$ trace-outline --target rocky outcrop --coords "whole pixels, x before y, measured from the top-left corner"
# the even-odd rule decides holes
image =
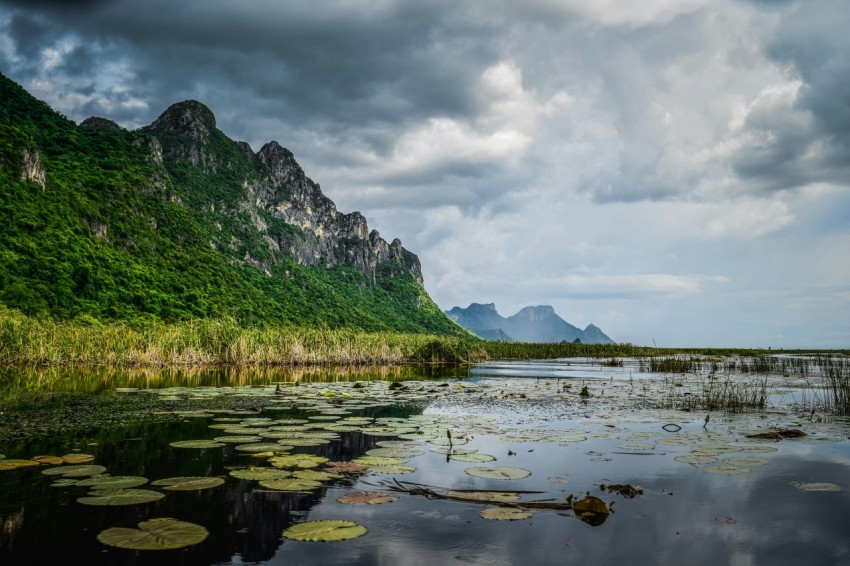
[[[23,148],[23,164],[21,174],[21,179],[32,181],[40,185],[43,190],[45,187],[46,172],[39,153],[36,149],[30,148]]]
[[[374,230],[370,231],[366,220],[360,212],[340,213],[333,201],[323,194],[321,187],[307,176],[291,152],[274,140],[266,144],[255,153],[247,142],[233,142],[216,128],[216,120],[211,110],[199,102],[189,100],[172,105],[153,124],[141,130],[155,138],[151,145],[153,155],[160,154],[166,165],[187,162],[199,172],[227,185],[226,192],[240,202],[230,213],[250,218],[254,228],[263,236],[271,257],[279,261],[283,252],[302,265],[331,267],[339,265],[351,265],[374,282],[382,264],[391,267],[390,273],[408,273],[422,286],[422,272],[418,257],[404,248],[398,238],[389,243]],[[268,274],[272,272],[268,262],[247,255],[241,260]],[[275,229],[268,217],[279,221],[292,228],[285,230]],[[216,209],[220,203],[206,203],[207,208]],[[239,242],[231,242],[228,246],[237,249]]]

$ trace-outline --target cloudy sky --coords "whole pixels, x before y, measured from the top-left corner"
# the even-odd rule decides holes
[[[256,148],[273,139],[292,150],[307,172],[344,211],[360,210],[387,239],[398,237],[421,258],[428,291],[442,308],[492,301],[505,316],[526,305],[549,304],[574,325],[597,324],[615,340],[669,346],[850,347],[850,19],[847,0],[351,0],[145,0],[0,0],[0,70],[73,120],[99,114],[132,129],[150,123],[172,102],[192,98],[210,105],[223,132]]]

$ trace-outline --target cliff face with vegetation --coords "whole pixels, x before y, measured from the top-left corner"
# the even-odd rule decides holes
[[[212,111],[196,100],[171,105],[151,126],[128,132],[106,118],[91,117],[77,126],[0,74],[0,302],[30,314],[67,318],[177,320],[198,317],[234,317],[241,321],[405,331],[458,332],[457,326],[447,319],[424,291],[420,261],[397,240],[387,243],[358,212],[343,214],[299,166],[291,152],[272,141],[255,152],[247,143],[233,141],[218,129]]]

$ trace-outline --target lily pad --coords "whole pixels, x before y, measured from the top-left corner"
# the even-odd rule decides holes
[[[350,540],[365,535],[369,530],[363,525],[351,521],[337,520],[318,520],[297,524],[287,529],[283,533],[283,537],[293,540],[315,542],[328,542]]]
[[[50,455],[41,455],[30,458],[44,465],[61,465],[66,463],[62,457]]]
[[[333,473],[354,474],[364,473],[368,468],[366,465],[353,462],[344,462],[330,461],[326,463],[325,470]]]
[[[474,449],[462,447],[456,447],[452,448],[446,447],[435,447],[428,449],[432,452],[440,454],[448,455],[452,455],[471,454],[477,452],[477,449]]]
[[[531,475],[531,471],[525,469],[512,467],[472,467],[465,470],[466,474],[476,477],[500,480],[513,480],[525,478]]]
[[[378,465],[382,466],[391,465],[401,465],[406,463],[406,460],[402,458],[373,456],[363,456],[352,460],[353,462],[369,466]]]
[[[336,479],[340,479],[342,475],[325,471],[319,471],[311,469],[301,469],[293,472],[292,476],[299,479],[306,479],[318,481],[327,481]]]
[[[697,466],[714,463],[717,462],[717,458],[710,456],[704,456],[692,454],[687,454],[689,455],[684,455],[675,457],[674,460],[682,463]]]
[[[746,468],[752,468],[762,466],[769,464],[769,460],[761,458],[747,457],[733,457],[731,458],[727,458],[723,460],[724,464],[732,466],[736,466]]]
[[[65,464],[89,464],[95,460],[95,456],[90,454],[78,453],[69,453],[61,457]]]
[[[385,492],[371,491],[365,492],[353,492],[339,498],[337,498],[337,502],[344,504],[364,504],[371,505],[388,503],[393,502],[398,500],[398,498],[390,495]]]
[[[293,447],[275,443],[265,443],[259,442],[257,443],[252,443],[239,445],[235,447],[235,450],[243,452],[251,452],[255,453],[262,452],[287,452]]]
[[[89,487],[93,487],[97,489],[126,489],[140,486],[148,482],[147,478],[136,476],[96,476],[75,482],[77,485]]]
[[[186,440],[184,441],[178,441],[170,443],[170,446],[177,448],[196,449],[206,449],[224,447],[223,443],[218,442],[211,440]]]
[[[491,507],[482,510],[479,514],[482,518],[492,520],[521,520],[529,518],[535,514],[531,511],[523,508],[515,507]]]
[[[50,487],[67,487],[78,484],[78,480],[70,479],[62,478],[64,479],[59,479],[50,484]]]
[[[329,460],[325,457],[308,454],[294,454],[290,455],[283,455],[274,457],[269,460],[270,465],[280,468],[315,468]]]
[[[165,497],[165,495],[156,491],[145,489],[107,489],[89,492],[89,496],[76,499],[79,503],[96,506],[116,506],[141,504],[159,500]]]
[[[4,471],[27,468],[34,467],[38,467],[42,465],[41,462],[33,460],[11,459],[3,459],[0,463],[0,471]]]
[[[388,448],[377,448],[369,450],[365,453],[369,456],[382,457],[411,458],[425,454],[421,451],[407,448],[390,447]]]
[[[199,525],[170,518],[155,518],[138,524],[138,529],[116,527],[104,530],[96,537],[100,542],[106,545],[125,549],[138,550],[165,550],[182,548],[200,543],[208,537],[209,533],[205,528]]]
[[[283,491],[308,491],[322,486],[321,482],[315,480],[294,478],[284,478],[282,479],[276,479],[260,480],[260,485],[269,489]]]
[[[235,435],[231,436],[225,436],[217,437],[213,440],[216,442],[228,443],[243,444],[253,443],[262,441],[262,438],[259,436],[247,435]]]
[[[396,464],[391,464],[387,465],[369,465],[368,470],[373,473],[390,474],[397,475],[411,473],[415,471],[415,467]]]
[[[842,491],[842,487],[836,484],[824,482],[810,483],[803,483],[795,482],[791,484],[803,491],[816,492],[837,492]]]
[[[520,496],[518,493],[498,491],[472,491],[454,490],[447,493],[449,497],[460,498],[478,501],[499,502],[514,502],[519,500]]]
[[[217,477],[174,477],[154,481],[150,485],[159,486],[164,486],[162,489],[176,491],[188,491],[208,489],[223,485],[224,479]]]
[[[107,471],[106,467],[98,465],[72,465],[68,466],[60,466],[43,470],[41,474],[48,475],[58,475],[71,478],[97,476],[102,474]]]
[[[284,479],[292,476],[290,471],[276,468],[258,467],[249,467],[251,468],[230,471],[231,476],[239,479],[250,480]]]
[[[604,523],[610,513],[610,509],[606,503],[598,498],[589,495],[572,503],[572,507],[576,517],[584,522],[593,526],[598,526]]]
[[[488,454],[478,453],[474,453],[470,454],[454,454],[450,455],[450,460],[462,462],[467,463],[484,463],[494,461],[497,459],[493,456]]]

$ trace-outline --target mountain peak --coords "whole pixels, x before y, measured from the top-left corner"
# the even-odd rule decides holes
[[[206,140],[216,127],[216,120],[212,111],[204,104],[195,100],[187,100],[173,104],[165,110],[149,128],[154,133],[174,133],[186,135],[196,140]]]
[[[489,303],[485,304],[477,303],[471,303],[468,308],[472,310],[479,310],[496,312],[496,308],[495,303]]]

